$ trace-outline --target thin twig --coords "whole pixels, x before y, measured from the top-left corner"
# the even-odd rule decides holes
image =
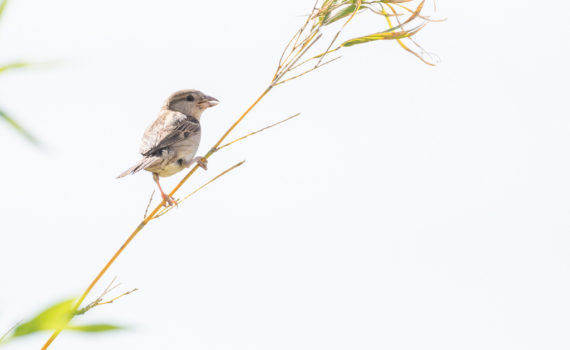
[[[285,119],[265,127],[255,131],[233,140],[221,146],[216,149],[216,152],[220,150],[246,138],[261,132],[278,125],[290,120],[300,115],[300,113],[298,113]]]
[[[340,35],[342,31],[352,20],[360,9],[362,2],[363,1],[359,0],[357,2],[357,6],[348,19],[342,26],[330,42],[329,45],[322,55],[320,55],[319,59],[315,65],[315,69],[318,68],[318,67],[324,58],[336,41],[337,39]]]
[[[123,293],[116,297],[104,302],[99,303],[98,306],[108,304],[110,304],[122,297],[126,296],[135,292],[138,291],[138,288],[135,288],[131,290]]]
[[[278,122],[255,131],[233,140],[219,147],[212,151],[211,149],[212,154],[218,151],[235,143],[244,139],[278,125],[283,123],[300,115],[300,113],[296,114]],[[172,207],[163,207],[157,214],[154,218],[156,219],[172,209]],[[214,178],[209,182],[197,189],[198,190],[204,187],[212,181],[223,175],[233,169],[237,166],[230,168]],[[184,200],[178,200],[178,204],[182,202]],[[238,166],[244,162],[242,162],[237,165]],[[191,193],[194,194],[197,190]],[[186,198],[189,196],[185,197]]]
[[[295,65],[299,58],[303,56],[306,51],[306,47],[313,39],[318,32],[319,28],[315,29],[316,30],[311,30],[301,42],[300,47],[295,44],[285,59],[282,64],[280,64],[272,80],[272,84],[273,83],[280,80],[287,72],[292,70],[291,67]],[[304,32],[304,27],[300,30],[300,36]]]
[[[115,285],[114,284],[117,279],[117,276],[115,276],[108,285],[105,289],[101,295],[101,297],[103,297],[107,294],[121,285],[120,283],[119,283]]]
[[[284,63],[288,58],[290,53],[284,61],[285,54],[288,50],[292,43],[298,35],[301,35],[303,28],[302,28],[297,31],[297,32],[289,41],[285,47],[282,53],[276,70],[273,79],[277,76]]]
[[[242,161],[225,170],[199,187],[186,196],[177,202],[179,203],[179,204],[187,199],[211,183],[233,170],[242,165],[246,161]],[[174,207],[171,206],[163,208],[159,213],[155,215],[154,219],[158,218],[163,215],[170,211]]]
[[[295,58],[295,59],[290,62],[277,77],[272,83],[271,87],[275,86],[283,77],[284,75],[290,71],[290,67],[294,66],[301,57],[322,37],[322,34],[320,34],[315,37],[316,33],[310,38],[311,40],[312,41],[308,41],[307,44],[303,45],[302,50]]]
[[[341,46],[339,46],[334,49],[323,52],[305,60],[301,62],[290,68],[290,71],[293,71],[298,68],[313,60],[314,60],[323,56],[339,50],[343,47]]]
[[[339,36],[344,26],[336,33],[336,34],[330,42],[327,48],[322,54],[318,55],[319,57],[319,59],[315,65],[317,68],[327,54],[328,53],[330,52],[331,48],[336,40]]]
[[[279,60],[279,63],[275,73],[271,81],[275,81],[276,78],[280,70],[283,66],[289,59],[294,52],[296,51],[299,38],[300,38],[310,22],[312,15],[317,7],[319,0],[316,0],[310,15],[308,15],[305,23],[301,27],[292,37],[284,49]],[[286,53],[294,40],[294,43],[289,51],[289,54],[284,58]]]
[[[120,283],[114,286],[115,280],[116,282],[117,277],[115,276],[107,286],[98,298],[97,298],[86,306],[82,308],[75,312],[76,315],[81,315],[85,313],[94,307],[97,306],[108,293],[120,285]]]
[[[315,12],[315,10],[317,7],[319,0],[316,0],[314,4],[312,11],[311,9],[311,14],[307,16],[307,18],[304,24],[301,28],[301,32],[303,32],[307,27],[310,22],[311,22],[313,13]],[[300,37],[300,36],[298,36],[296,41],[293,47],[297,48],[298,40]],[[313,26],[312,30],[314,28]]]
[[[296,114],[278,122],[255,131],[233,140],[215,149],[212,153],[214,153],[237,142],[245,139],[251,136],[283,123],[296,117],[300,115],[300,113]],[[215,180],[224,175],[230,171],[243,164],[243,162],[241,162],[223,172],[212,179],[205,184],[201,186],[183,199],[178,201],[178,205],[179,204],[193,194]],[[173,207],[164,207],[156,214],[155,219],[165,214],[170,211]]]
[[[279,82],[275,84],[275,86],[280,85],[292,80],[300,77],[321,67],[327,64],[337,60],[341,58],[341,56],[339,56],[323,63],[318,66],[316,66],[305,71],[304,72],[284,80]]]
[[[155,190],[153,190],[153,192],[151,194],[148,204],[147,204],[143,218],[143,219],[147,217],[147,214],[153,198],[154,192],[155,194]]]
[[[107,301],[103,301],[104,297],[113,290],[120,286],[120,283],[114,285],[116,280],[115,276],[105,289],[97,299],[90,303],[86,306],[76,311],[74,315],[82,315],[95,307],[103,305],[112,303],[118,299],[122,297],[130,294],[138,290],[137,288],[123,293],[118,296],[111,299]]]

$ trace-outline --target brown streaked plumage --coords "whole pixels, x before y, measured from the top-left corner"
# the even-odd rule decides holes
[[[206,159],[199,157],[194,157],[199,145],[201,135],[200,118],[203,111],[208,108],[217,105],[219,101],[197,90],[181,90],[171,95],[164,103],[157,119],[144,132],[140,147],[140,153],[144,156],[137,164],[120,174],[118,178],[133,174],[141,170],[146,170],[153,173],[153,178],[157,184],[163,198],[169,206],[177,203],[163,191],[159,182],[159,177],[171,176],[196,162],[205,170],[207,164]]]

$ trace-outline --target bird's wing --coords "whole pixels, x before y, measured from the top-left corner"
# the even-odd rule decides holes
[[[189,117],[182,113],[168,110],[163,110],[155,121],[148,127],[143,136],[140,148],[140,153],[146,156],[152,155],[174,144],[200,132],[200,124],[195,118]]]

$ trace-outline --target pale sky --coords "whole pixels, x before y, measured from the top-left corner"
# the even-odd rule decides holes
[[[52,349],[307,349],[489,350],[564,349],[570,348],[570,222],[568,68],[570,53],[568,4],[557,1],[504,1],[491,4],[440,0],[438,15],[449,21],[427,26],[416,39],[442,59],[437,67],[426,66],[391,42],[380,42],[344,51],[342,60],[273,91],[235,132],[236,137],[301,111],[302,116],[212,156],[207,173],[201,170],[182,190],[183,195],[244,158],[246,163],[161,219],[152,222],[118,260],[88,300],[94,300],[115,275],[121,283],[117,293],[138,287],[139,291],[77,319],[78,323],[110,322],[131,327],[128,331],[93,336],[63,332]],[[59,63],[53,67],[24,70],[0,75],[0,105],[40,138],[46,148],[34,148],[5,125],[0,124],[2,154],[0,264],[0,333],[56,301],[79,294],[140,221],[154,185],[150,172],[118,180],[114,177],[137,161],[140,137],[170,92],[194,87],[222,101],[202,116],[202,155],[267,85],[283,47],[314,2],[310,1],[142,1],[12,0],[0,25],[0,63],[19,59]],[[10,343],[6,350],[39,349],[50,334],[45,333]],[[183,174],[163,180],[164,187],[171,189]]]

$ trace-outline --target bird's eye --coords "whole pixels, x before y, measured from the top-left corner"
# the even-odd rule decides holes
[[[194,97],[192,95],[188,95],[186,98],[186,102],[187,101],[191,102],[194,101]]]

